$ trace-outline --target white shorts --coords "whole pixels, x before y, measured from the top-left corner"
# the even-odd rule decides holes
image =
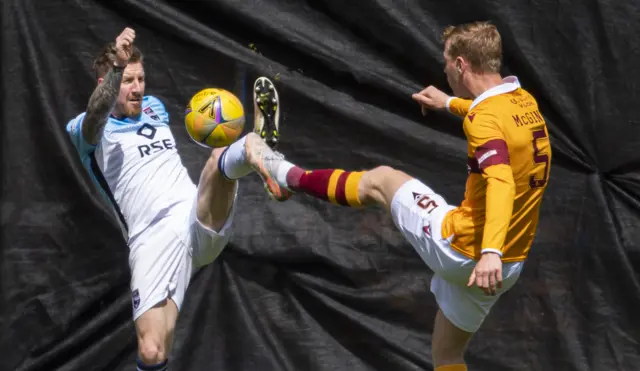
[[[130,245],[129,263],[131,271],[131,284],[133,315],[134,320],[163,300],[171,298],[180,310],[191,278],[197,269],[213,262],[220,254],[230,239],[232,222],[238,190],[236,184],[233,206],[223,228],[216,232],[204,226],[197,218],[197,192],[194,192],[193,201],[175,207],[168,216],[156,221],[137,237]]]
[[[453,236],[443,240],[441,232],[442,223],[447,213],[455,207],[448,204],[442,197],[418,180],[412,179],[399,188],[393,198],[391,208],[393,221],[404,236],[434,273],[431,283],[431,290],[445,317],[461,330],[473,333],[477,331],[493,306],[501,295],[512,287],[517,280],[525,262],[503,263],[503,278],[502,287],[495,296],[489,296],[476,286],[467,287],[468,280],[476,262],[452,249],[450,245]]]

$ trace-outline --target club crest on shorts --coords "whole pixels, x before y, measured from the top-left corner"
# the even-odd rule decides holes
[[[132,300],[133,308],[136,309],[137,309],[140,303],[140,298],[139,291],[140,290],[136,289],[132,292]]]

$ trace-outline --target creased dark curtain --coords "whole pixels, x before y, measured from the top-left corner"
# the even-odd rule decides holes
[[[2,7],[1,72],[2,126],[0,288],[0,370],[133,370],[136,346],[130,303],[128,250],[115,221],[88,179],[64,130],[67,121],[84,110],[95,83],[90,67],[93,55],[126,26],[134,27],[146,59],[147,93],[161,98],[169,111],[182,158],[195,181],[209,153],[189,141],[182,122],[184,106],[192,94],[207,85],[227,88],[242,98],[251,117],[251,85],[261,74],[275,80],[282,100],[282,152],[301,166],[361,169],[388,164],[418,177],[454,204],[462,200],[466,175],[466,146],[459,120],[435,112],[423,117],[409,95],[430,83],[447,90],[439,34],[446,24],[491,19],[503,33],[505,74],[515,74],[538,99],[549,124],[555,159],[535,245],[520,282],[501,300],[469,347],[468,358],[472,370],[636,370],[640,362],[639,219],[640,192],[639,117],[640,8],[635,1],[401,1],[381,0],[359,1],[173,1],[3,0]],[[298,194],[286,204],[269,202],[256,175],[242,180],[232,243],[218,260],[195,276],[179,321],[171,370],[431,370],[431,333],[436,306],[429,289],[431,274],[381,209],[355,210],[330,205]]]

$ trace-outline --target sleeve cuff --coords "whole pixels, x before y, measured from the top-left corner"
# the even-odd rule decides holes
[[[493,253],[497,254],[501,257],[503,256],[501,251],[496,249],[488,248],[481,250],[481,254],[489,253]]]
[[[451,113],[450,106],[451,101],[456,97],[451,96],[453,97],[450,97],[446,100],[445,107],[448,112]]]

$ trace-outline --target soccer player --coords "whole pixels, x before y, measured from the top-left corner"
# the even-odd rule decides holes
[[[529,252],[537,227],[541,200],[547,185],[552,155],[546,123],[533,96],[522,88],[515,75],[502,79],[500,73],[502,54],[501,37],[495,26],[485,22],[476,22],[446,28],[443,34],[445,67],[448,82],[456,97],[451,97],[431,86],[412,96],[423,108],[447,110],[463,118],[464,131],[468,141],[468,176],[463,203],[456,208],[422,182],[399,170],[384,166],[365,171],[347,171],[340,169],[306,170],[289,162],[253,136],[247,139],[247,157],[257,171],[268,181],[268,185],[308,194],[335,204],[354,207],[378,204],[389,210],[396,226],[434,273],[431,288],[439,307],[434,326],[432,353],[435,370],[467,370],[464,354],[468,341],[479,328],[498,298],[516,283]]]
[[[90,97],[86,111],[71,120],[67,125],[67,130],[84,164],[101,191],[111,202],[127,232],[130,257],[132,304],[138,343],[137,370],[166,371],[176,322],[192,273],[216,259],[229,240],[238,188],[237,179],[254,171],[245,159],[245,137],[228,147],[213,150],[201,173],[197,187],[191,180],[176,149],[176,143],[169,126],[169,116],[162,102],[156,97],[144,95],[146,83],[142,52],[134,46],[135,30],[126,27],[113,43],[107,44],[94,62],[98,84]],[[277,98],[271,82],[260,77],[255,84],[254,100],[256,116],[254,130],[265,134],[264,139],[271,142],[278,133],[278,115]],[[288,194],[273,187],[278,198]]]

